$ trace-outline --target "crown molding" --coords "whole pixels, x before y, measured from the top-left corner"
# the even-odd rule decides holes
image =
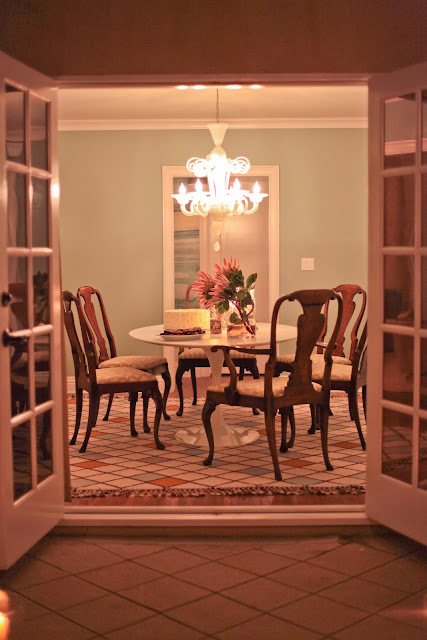
[[[192,120],[120,119],[103,120],[99,119],[71,120],[58,120],[58,131],[96,131],[119,130],[187,130],[206,129],[207,124],[205,120]],[[368,117],[343,117],[341,118],[313,118],[249,119],[228,119],[229,129],[296,129],[319,128],[368,128]]]

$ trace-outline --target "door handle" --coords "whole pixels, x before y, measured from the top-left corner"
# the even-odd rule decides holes
[[[29,336],[14,336],[10,334],[8,330],[3,330],[2,340],[4,347],[13,346],[19,346],[24,345],[29,341]]]

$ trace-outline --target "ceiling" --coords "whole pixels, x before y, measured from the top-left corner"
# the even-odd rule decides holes
[[[180,89],[176,87],[59,88],[59,126],[61,130],[99,128],[198,128],[216,120],[216,87],[192,88]],[[348,86],[337,85],[329,86],[288,85],[253,88],[249,86],[238,88],[219,87],[219,120],[238,128],[314,126],[367,126],[367,87],[362,85]]]

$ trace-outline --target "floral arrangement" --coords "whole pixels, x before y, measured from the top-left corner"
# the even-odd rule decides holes
[[[257,273],[250,274],[245,281],[239,262],[236,258],[231,258],[228,262],[224,259],[224,265],[215,264],[213,276],[200,270],[192,289],[197,292],[198,301],[207,309],[215,308],[220,315],[230,311],[229,322],[236,325],[243,324],[247,332],[254,335],[256,329],[253,321],[254,303],[252,292],[257,278]]]

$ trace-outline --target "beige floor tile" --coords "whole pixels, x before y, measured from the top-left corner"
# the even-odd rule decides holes
[[[28,588],[22,591],[23,595],[46,607],[56,611],[98,598],[108,594],[105,590],[89,583],[75,576],[67,576],[58,580],[54,580],[46,583]]]
[[[165,577],[131,588],[122,591],[118,594],[157,611],[164,611],[210,595],[210,592],[197,586],[182,581],[170,576]]]
[[[136,623],[144,619],[153,615],[152,611],[136,603],[131,602],[114,594],[111,594],[90,602],[80,604],[62,611],[62,615],[76,623],[86,627],[96,633],[101,634]]]
[[[415,554],[401,558],[363,574],[363,579],[369,581],[410,593],[414,593],[427,588],[427,566],[419,560]]]
[[[116,564],[80,574],[81,578],[111,591],[118,591],[135,586],[153,580],[163,575],[159,572],[131,561],[124,561]]]
[[[321,591],[318,595],[355,607],[368,612],[374,613],[393,603],[400,601],[405,597],[405,593],[401,591],[365,581],[357,578],[353,578],[334,586]]]
[[[308,563],[301,562],[268,575],[270,579],[301,589],[307,592],[314,593],[331,586],[343,582],[346,578],[344,575],[321,567],[316,567]]]
[[[66,573],[60,569],[35,558],[27,555],[14,564],[13,567],[0,577],[0,586],[7,587],[19,591],[23,588],[35,585],[40,584],[66,576]]]
[[[267,543],[260,546],[263,550],[281,555],[298,560],[306,560],[336,548],[340,545],[338,537],[336,536],[321,537],[317,538],[312,538],[296,540],[284,540],[278,543],[276,542]]]
[[[55,613],[48,613],[50,614],[31,620],[23,620],[17,617],[11,617],[11,625],[10,640],[56,640],[60,639],[75,640],[87,640],[95,635],[88,629],[78,625],[71,621]]]
[[[211,562],[200,566],[177,573],[176,577],[213,591],[219,591],[253,579],[253,574],[249,573],[245,571],[216,562]]]
[[[218,632],[237,625],[258,615],[259,614],[250,608],[216,594],[186,605],[168,611],[168,615],[178,621],[207,634],[214,634]]]
[[[51,613],[49,610],[44,607],[14,591],[8,591],[10,615],[11,620],[15,619],[24,620],[32,620],[41,616]]]
[[[137,562],[154,570],[163,572],[167,574],[172,573],[176,573],[205,563],[204,559],[182,550],[174,548],[170,548],[159,552],[144,556],[135,560]]]
[[[379,615],[386,617],[401,623],[414,625],[424,630],[427,638],[427,591],[423,591],[415,594],[396,603],[381,611]]]
[[[34,550],[34,555],[38,558],[63,570],[73,574],[113,564],[122,560],[119,556],[97,546],[83,538],[61,538],[52,536],[44,539]]]
[[[313,564],[321,567],[343,573],[347,575],[358,575],[369,570],[394,560],[397,557],[389,553],[354,543],[350,543],[339,547],[331,551],[325,553],[310,560]]]
[[[324,637],[319,634],[297,626],[284,620],[268,615],[262,615],[221,633],[216,634],[216,638],[220,640],[315,640],[319,640]]]
[[[171,619],[161,615],[155,615],[155,616],[135,624],[114,632],[104,635],[109,640],[202,640],[203,633],[199,632]]]
[[[421,548],[420,544],[399,534],[390,531],[383,535],[378,535],[358,536],[353,540],[363,545],[369,546],[384,551],[400,556],[416,551]]]
[[[279,556],[262,550],[251,549],[221,560],[223,563],[236,568],[251,572],[257,575],[265,575],[274,571],[279,570],[290,565],[294,564],[294,560],[292,560],[283,556]]]
[[[262,577],[240,585],[231,588],[221,592],[222,595],[246,605],[266,612],[298,599],[307,595],[305,592],[290,586],[281,584]]]
[[[251,548],[251,543],[239,542],[234,543],[226,542],[217,542],[207,543],[195,541],[191,542],[181,543],[177,545],[178,548],[212,560],[217,560],[232,555],[236,554]]]
[[[163,551],[172,546],[173,545],[167,543],[163,544],[148,542],[141,542],[139,538],[111,538],[103,536],[99,538],[91,538],[91,541],[95,544],[116,554],[124,558],[133,559],[161,551]]]
[[[402,624],[380,616],[371,616],[354,625],[335,633],[333,637],[337,640],[425,640],[425,632],[412,626]]]
[[[366,616],[366,613],[343,604],[328,600],[317,595],[311,595],[304,598],[293,602],[271,612],[274,615],[280,617],[303,627],[322,634],[331,634],[342,628],[352,624]]]

